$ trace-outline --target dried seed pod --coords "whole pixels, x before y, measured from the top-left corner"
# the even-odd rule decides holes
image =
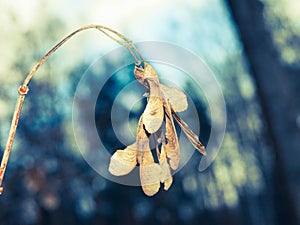
[[[169,103],[166,101],[164,101],[164,106],[166,114],[165,116],[166,126],[166,135],[167,143],[163,142],[162,145],[163,148],[166,152],[166,154],[169,159],[170,166],[174,171],[178,168],[180,160],[180,149],[177,134],[174,123],[171,111],[171,107]]]
[[[152,196],[157,193],[160,187],[161,168],[159,164],[152,162],[151,158],[153,159],[152,153],[150,152],[145,152],[143,156],[143,160],[140,164],[140,177],[142,188],[145,194],[149,196]]]
[[[112,156],[110,160],[109,169],[109,171],[112,175],[119,176],[125,175],[129,173],[134,169],[137,164],[137,147],[136,143],[135,143],[122,150],[117,150]]]
[[[160,178],[161,170],[160,166],[156,163],[154,163],[154,159],[150,149],[149,143],[149,139],[143,125],[142,121],[144,117],[144,113],[140,119],[137,130],[137,142],[136,140],[138,152],[137,153],[137,160],[140,165],[140,177],[142,188],[145,194],[149,196],[151,196],[157,193],[160,187]]]
[[[170,104],[172,109],[176,112],[180,112],[184,111],[188,108],[188,104],[186,95],[180,90],[174,87],[169,87],[162,84],[160,84],[160,88],[162,93],[164,97]]]
[[[145,84],[146,82],[150,90],[150,93],[149,97],[148,102],[144,111],[143,118],[143,124],[145,125],[145,129],[151,134],[155,132],[161,127],[163,119],[164,114],[163,105],[163,98],[162,94],[160,90],[158,81],[153,79],[145,79]]]

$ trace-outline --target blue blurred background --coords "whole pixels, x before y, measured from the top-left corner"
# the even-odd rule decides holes
[[[221,86],[226,101],[227,113],[227,129],[220,152],[211,166],[203,172],[198,172],[198,166],[201,156],[196,152],[182,170],[175,175],[174,183],[168,192],[162,191],[150,198],[144,195],[140,187],[125,186],[106,180],[94,171],[84,160],[75,143],[72,126],[72,104],[76,87],[82,75],[93,60],[115,48],[117,44],[95,31],[87,31],[76,36],[58,51],[37,73],[30,84],[30,92],[26,99],[4,182],[5,192],[0,198],[0,225],[27,224],[99,224],[130,225],[139,224],[205,224],[209,225],[238,224],[248,225],[255,224],[299,224],[300,212],[300,143],[300,54],[300,4],[298,0],[245,0],[125,1],[112,0],[108,1],[57,1],[16,0],[0,2],[1,35],[0,40],[0,149],[4,149],[17,95],[17,88],[34,65],[50,48],[67,34],[83,25],[95,23],[111,27],[134,41],[165,41],[185,48],[202,58],[214,73]],[[127,77],[120,79],[116,76],[109,80],[101,93],[105,103],[97,106],[95,119],[101,128],[105,146],[113,150],[124,147],[114,134],[111,124],[110,111],[115,98],[123,87],[134,79],[129,67]],[[189,93],[198,110],[201,127],[201,140],[207,144],[210,132],[210,115],[202,91],[184,76],[179,86]],[[109,73],[111,66],[120,58],[104,61],[102,69],[94,73]],[[130,115],[135,122],[144,108],[143,104]],[[121,113],[130,110],[123,101]]]

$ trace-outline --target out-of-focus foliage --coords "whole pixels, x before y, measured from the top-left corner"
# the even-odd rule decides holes
[[[300,57],[299,53],[300,45],[300,15],[299,11],[300,7],[300,2],[296,0],[264,0],[266,7],[265,14],[268,25],[273,35],[273,38],[280,53],[281,58],[283,62],[291,66],[300,67]]]

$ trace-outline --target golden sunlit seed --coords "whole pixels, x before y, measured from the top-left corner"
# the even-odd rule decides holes
[[[109,171],[112,175],[119,176],[125,175],[131,172],[135,167],[137,163],[137,148],[136,143],[135,143],[122,150],[117,150],[112,156],[110,160],[109,169]]]
[[[150,91],[150,93],[147,105],[144,111],[143,122],[144,126],[145,124],[145,129],[151,134],[155,132],[161,127],[163,120],[164,115],[163,102],[163,98],[162,94],[160,90],[158,81],[150,79],[146,79],[146,81],[149,87]]]
[[[180,160],[180,151],[179,146],[178,139],[174,123],[171,111],[171,107],[169,103],[165,100],[164,102],[164,106],[166,114],[165,116],[166,124],[166,132],[165,136],[166,136],[167,143],[163,142],[162,146],[166,152],[167,157],[169,160],[170,166],[174,171],[178,168]]]
[[[151,196],[157,193],[160,187],[160,183],[164,183],[164,190],[168,190],[173,183],[172,170],[176,170],[179,166],[180,162],[180,151],[178,139],[174,123],[173,116],[195,148],[203,154],[206,154],[205,149],[198,137],[176,113],[186,110],[188,107],[187,97],[182,91],[174,87],[169,87],[160,83],[156,72],[152,66],[148,63],[144,62],[144,68],[139,64],[135,66],[134,71],[135,78],[148,89],[149,93],[144,95],[147,99],[147,104],[145,109],[139,120],[137,129],[135,146],[136,150],[136,159],[139,165],[140,177],[142,189],[146,195]],[[133,168],[129,167],[134,165],[134,154],[125,153],[129,147],[121,152],[123,150],[117,150],[115,154],[112,156],[110,168],[117,168],[125,172],[117,171],[121,174],[129,173]],[[154,137],[156,153],[159,163],[155,163],[150,147],[150,135]],[[125,159],[120,159],[116,160],[117,157],[122,157]],[[157,146],[161,142],[161,149]],[[114,165],[119,162],[123,165]],[[164,125],[165,134],[162,133]],[[112,173],[116,176],[116,170]],[[126,160],[126,166],[124,166]]]
[[[186,95],[180,90],[174,87],[169,87],[162,84],[160,84],[160,88],[162,92],[164,97],[170,104],[172,108],[175,112],[180,112],[184,111],[188,108],[188,104]]]

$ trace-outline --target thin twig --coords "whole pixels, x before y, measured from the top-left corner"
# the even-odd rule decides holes
[[[133,44],[131,40],[127,39],[126,37],[119,33],[107,27],[99,25],[92,24],[78,29],[70,34],[53,47],[34,67],[30,72],[25,79],[23,83],[23,86],[28,86],[29,83],[32,77],[41,65],[61,46],[72,37],[76,34],[82,31],[89,29],[97,29],[104,33],[107,36],[119,44],[123,46],[128,49],[131,54],[134,58],[137,63],[137,58],[134,53],[130,48],[131,47],[138,55],[143,62],[143,58],[139,52]],[[126,43],[120,41],[110,35],[106,32],[101,29],[105,29],[115,34],[120,38],[124,40]]]
[[[2,159],[0,169],[0,194],[2,194],[3,188],[1,187],[4,175],[8,161],[12,146],[16,131],[22,107],[25,97],[25,96],[28,92],[28,90],[27,86],[21,86],[19,89],[19,96],[17,101],[16,106],[13,117],[7,142]]]
[[[8,138],[2,159],[0,169],[0,196],[3,191],[3,187],[1,187],[4,175],[7,165],[11,150],[15,135],[22,108],[23,103],[25,99],[25,97],[28,92],[28,85],[33,76],[42,64],[44,64],[51,55],[60,47],[67,41],[76,34],[82,31],[89,29],[97,29],[116,42],[121,45],[128,49],[128,50],[133,57],[136,63],[140,63],[139,62],[138,57],[142,60],[143,62],[143,58],[132,42],[132,41],[126,38],[126,37],[110,28],[104,26],[92,24],[78,29],[67,36],[63,39],[50,50],[33,68],[29,73],[24,80],[23,85],[18,89],[19,95],[13,117]],[[121,41],[117,39],[108,33],[109,31],[117,36],[124,41]],[[137,58],[136,54],[138,55]]]
[[[96,28],[102,31],[104,33],[102,29],[108,30],[109,31],[113,33],[130,45],[130,46],[138,55],[141,60],[144,61],[143,57],[142,56],[131,40],[127,38],[123,35],[112,29],[104,26],[100,26],[100,25]],[[123,45],[123,44],[118,41],[108,34],[106,32],[105,34],[114,40],[128,49],[128,47]]]

